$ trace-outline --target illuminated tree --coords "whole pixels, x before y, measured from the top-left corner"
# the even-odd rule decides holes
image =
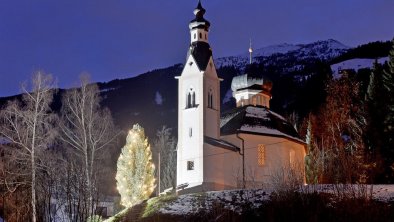
[[[117,163],[117,172],[116,176],[117,184],[117,188],[121,196],[121,204],[127,207],[131,207],[140,201],[149,198],[155,188],[154,165],[152,161],[152,153],[149,145],[144,133],[144,129],[136,123],[131,131],[130,130],[126,139],[126,144],[122,149],[120,156]]]

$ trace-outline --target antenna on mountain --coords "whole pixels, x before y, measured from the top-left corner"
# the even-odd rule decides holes
[[[252,45],[252,41],[250,38],[250,45],[249,49],[250,59],[250,64],[252,64],[252,56],[253,50]]]

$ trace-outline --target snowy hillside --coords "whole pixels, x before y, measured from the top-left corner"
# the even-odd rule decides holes
[[[288,43],[267,46],[259,49],[255,49],[253,56],[254,61],[258,62],[259,61],[271,60],[273,61],[277,60],[292,59],[302,60],[306,59],[310,59],[329,60],[338,56],[350,49],[350,48],[335,40],[330,39],[323,41],[318,41],[313,43],[307,44],[286,44]],[[237,56],[232,56],[220,58],[216,59],[216,65],[219,69],[219,67],[227,66],[244,67],[249,61],[249,53],[244,53]]]
[[[349,69],[357,71],[360,69],[366,68],[370,68],[372,67],[375,60],[376,59],[362,59],[356,58],[358,59],[353,59],[344,61],[336,64],[331,65],[331,69],[333,73],[333,77],[335,78],[339,78],[340,76],[340,70],[344,70]],[[388,57],[378,58],[378,63],[383,64],[387,61],[388,61]]]
[[[253,52],[254,57],[270,56],[274,54],[283,54],[287,53],[291,51],[299,50],[302,47],[298,45],[289,44],[285,43],[284,44],[274,45],[269,46],[258,49]],[[247,53],[243,54],[244,57],[249,57],[249,54],[245,54]]]
[[[311,185],[303,186],[298,189],[284,190],[256,189],[214,191],[180,195],[164,195],[146,200],[135,206],[125,210],[104,222],[133,221],[393,221],[386,218],[394,218],[388,214],[394,209],[392,205],[394,198],[394,185],[327,185]],[[331,214],[331,218],[326,217]]]

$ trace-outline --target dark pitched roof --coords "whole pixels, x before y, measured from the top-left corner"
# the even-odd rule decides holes
[[[240,148],[226,141],[209,137],[208,136],[204,136],[204,142],[216,147],[220,147],[226,149],[237,152],[241,149]]]
[[[249,105],[242,107],[238,107],[230,111],[223,114],[221,118],[221,135],[227,135],[239,133],[253,134],[262,135],[266,135],[278,137],[282,137],[290,139],[300,143],[305,143],[300,137],[297,132],[292,125],[285,120],[282,116],[273,112],[266,107],[258,106],[253,106]]]
[[[209,61],[212,55],[212,51],[209,44],[205,42],[202,42],[199,41],[191,43],[190,49],[188,53],[188,58],[190,54],[191,55],[192,55],[196,62],[198,67],[201,71],[205,71]]]
[[[255,84],[244,88],[237,89],[237,91],[240,91],[248,89],[252,90],[256,90],[263,91],[262,85]]]

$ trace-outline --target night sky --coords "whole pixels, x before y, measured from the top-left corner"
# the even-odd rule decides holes
[[[59,87],[73,87],[82,71],[90,73],[94,81],[107,81],[117,78],[127,78],[154,69],[184,62],[189,42],[188,23],[193,17],[192,11],[197,4],[197,0],[41,0],[0,0],[0,97],[18,93],[20,83],[30,78],[34,70],[43,70],[57,77]],[[208,0],[202,0],[203,5],[207,12],[205,16],[211,23],[210,41],[215,58],[247,52],[250,37],[254,40],[255,48],[282,43],[305,43],[332,38],[350,46],[354,46],[372,41],[393,39],[394,33],[394,0]]]

